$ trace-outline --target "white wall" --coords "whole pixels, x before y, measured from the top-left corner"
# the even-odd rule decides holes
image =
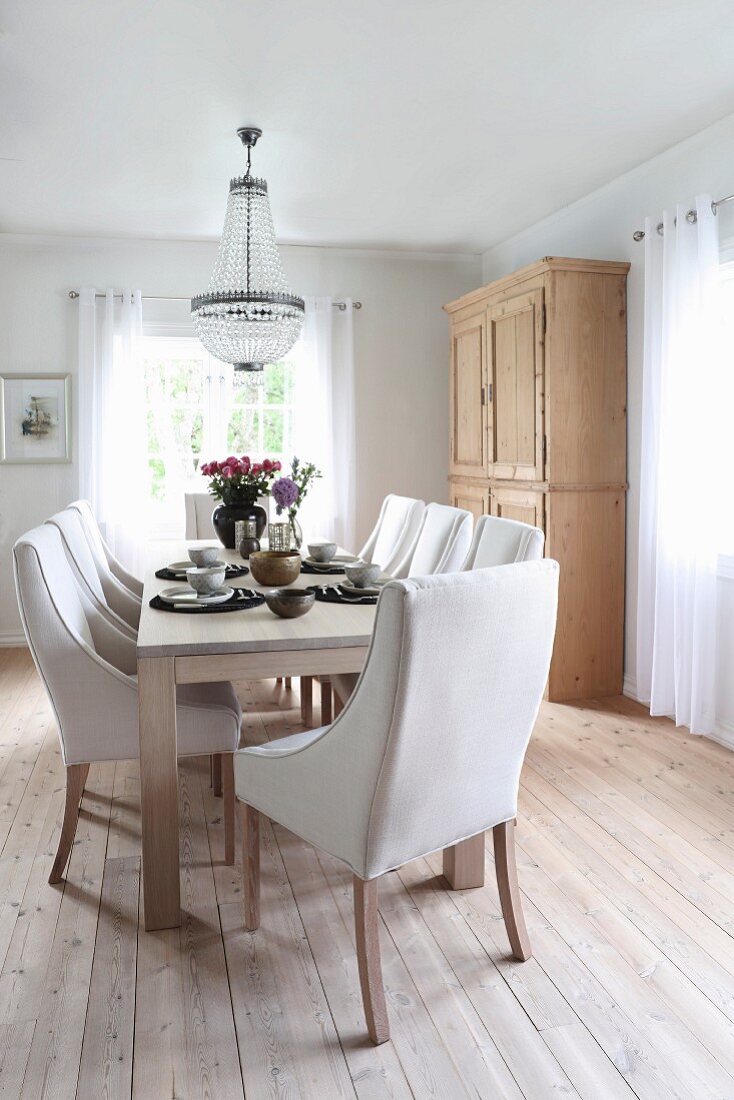
[[[646,214],[654,216],[679,202],[688,203],[699,193],[710,193],[715,200],[734,192],[734,114],[568,207],[486,252],[482,258],[484,282],[489,282],[543,256],[560,255],[599,259],[628,260],[632,263],[628,283],[628,476],[630,484],[628,504],[625,684],[627,693],[635,696],[637,569],[643,338],[644,244],[633,242],[632,233],[643,225]],[[734,689],[731,685],[731,670],[734,665],[734,579],[720,579],[720,606],[719,659],[721,683],[718,714],[722,737],[734,740]],[[728,240],[734,232],[734,203],[720,210],[722,240]]]
[[[283,247],[283,263],[291,285],[303,294],[349,296],[362,301],[363,309],[355,314],[358,535],[367,534],[383,496],[390,490],[437,500],[447,500],[448,378],[447,326],[442,304],[479,284],[481,273],[479,256],[453,257],[302,247]],[[84,285],[140,287],[144,295],[187,296],[207,287],[217,245],[193,242],[56,238],[0,235],[0,371],[69,371],[76,375],[77,304],[68,298],[68,290]],[[11,547],[20,533],[42,521],[77,495],[77,456],[71,465],[0,466],[0,643],[17,639],[20,628],[12,582]],[[77,396],[74,378],[74,440]]]

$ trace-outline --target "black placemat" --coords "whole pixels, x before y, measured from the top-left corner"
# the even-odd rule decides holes
[[[301,568],[301,573],[305,574],[326,576],[331,575],[339,575],[344,573],[344,567],[338,565],[327,568],[321,568],[317,569],[308,562],[302,561]]]
[[[248,575],[249,571],[249,567],[227,564],[225,571],[225,580],[230,580]],[[185,581],[185,574],[183,575],[173,572],[167,568],[161,568],[154,573],[158,579],[176,581]]]
[[[264,597],[258,593],[247,589],[236,589],[231,597],[226,601],[218,604],[186,607],[176,607],[167,603],[156,596],[149,601],[149,606],[154,609],[175,613],[180,613],[202,615],[251,609],[264,603]]]
[[[315,592],[317,601],[324,602],[361,605],[370,604],[376,604],[378,599],[378,595],[370,596],[364,596],[357,598],[342,595],[338,586],[309,586],[308,590]]]

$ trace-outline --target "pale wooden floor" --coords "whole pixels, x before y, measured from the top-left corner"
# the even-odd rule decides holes
[[[717,744],[683,736],[623,698],[578,706],[545,705],[524,769],[517,834],[520,883],[535,955],[526,965],[510,962],[488,851],[488,887],[458,895],[442,889],[439,858],[418,861],[387,877],[381,888],[382,946],[393,1042],[374,1049],[365,1038],[353,941],[350,878],[344,869],[279,829],[264,831],[262,929],[252,936],[241,931],[239,875],[222,864],[221,801],[212,797],[203,761],[181,767],[181,855],[185,919],[181,929],[149,935],[139,929],[139,796],[136,764],[92,766],[66,884],[52,888],[46,882],[59,830],[63,801],[62,770],[52,715],[26,651],[0,651],[0,1096],[34,1097],[238,1098],[437,1097],[582,1097],[586,1100],[734,1097],[734,784],[731,756]],[[297,699],[268,681],[242,688],[249,739],[276,737],[298,728]]]

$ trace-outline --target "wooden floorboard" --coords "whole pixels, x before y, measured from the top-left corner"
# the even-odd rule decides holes
[[[0,650],[0,1098],[221,1100],[460,1099],[544,1100],[552,1095],[592,1100],[734,1100],[734,758],[723,746],[685,734],[625,698],[543,707],[522,775],[516,838],[520,886],[534,955],[526,964],[511,959],[496,890],[491,842],[486,851],[487,885],[480,890],[451,893],[442,878],[440,853],[412,862],[380,882],[380,931],[392,1041],[375,1049],[366,1038],[357,974],[350,873],[276,824],[263,823],[262,928],[243,932],[240,872],[223,864],[222,802],[211,791],[206,759],[183,761],[180,768],[182,928],[147,935],[140,926],[140,787],[137,761],[92,766],[65,881],[56,887],[47,883],[63,814],[64,774],[53,717],[27,650]],[[301,730],[298,691],[264,681],[237,685],[244,709],[243,740],[251,745]]]

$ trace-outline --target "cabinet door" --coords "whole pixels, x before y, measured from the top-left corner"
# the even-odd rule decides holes
[[[543,288],[538,288],[489,307],[487,311],[487,324],[489,391],[489,475],[500,478],[541,481],[544,477],[543,446]]]
[[[486,357],[485,344],[486,320],[483,312],[476,317],[465,319],[452,326],[451,349],[451,473],[480,477],[486,476],[487,452],[486,409],[483,402],[486,384]]]
[[[489,514],[489,489],[487,485],[453,482],[450,487],[451,506],[464,509],[472,513],[475,520],[484,515]]]
[[[544,492],[513,487],[491,486],[491,515],[514,520],[544,529]]]

